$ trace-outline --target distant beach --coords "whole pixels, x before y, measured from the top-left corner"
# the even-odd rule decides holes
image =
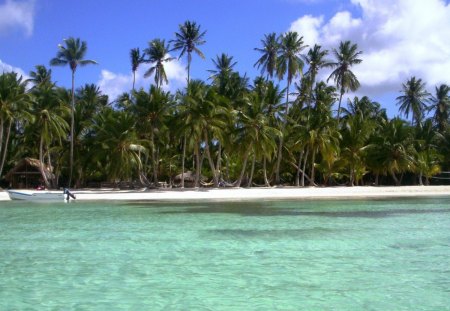
[[[163,201],[167,202],[174,201],[231,201],[254,200],[262,199],[267,200],[294,199],[352,199],[375,198],[416,197],[450,196],[450,186],[398,186],[382,187],[363,186],[359,187],[307,187],[303,188],[291,187],[278,187],[238,188],[212,188],[156,189],[128,190],[98,189],[94,190],[90,189],[71,190],[75,194],[78,201],[109,200],[136,201]],[[6,191],[0,191],[0,201],[10,200]]]

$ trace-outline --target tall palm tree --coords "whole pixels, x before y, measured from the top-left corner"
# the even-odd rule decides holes
[[[174,58],[167,55],[170,49],[169,44],[165,45],[165,40],[155,39],[149,42],[149,47],[144,50],[145,54],[149,57],[144,60],[144,62],[154,64],[145,72],[144,77],[148,77],[154,74],[154,77],[157,88],[161,88],[162,84],[164,83],[168,84],[168,79],[164,67],[164,63],[172,61]]]
[[[130,55],[131,65],[133,76],[133,80],[132,89],[134,92],[135,88],[136,72],[140,64],[143,63],[144,59],[144,55],[140,53],[140,49],[138,48],[134,48],[130,50]]]
[[[430,110],[434,110],[434,114],[433,119],[440,133],[442,133],[447,129],[449,124],[450,110],[450,86],[445,84],[441,84],[440,86],[435,88],[435,93],[436,95],[431,98],[431,104],[429,108]]]
[[[397,97],[396,99],[399,106],[399,111],[403,113],[408,117],[410,112],[412,115],[411,125],[415,125],[413,124],[419,125],[422,120],[424,113],[427,108],[427,103],[429,99],[430,94],[426,91],[426,84],[420,79],[416,79],[416,77],[411,77],[406,83],[402,84],[402,95]]]
[[[184,24],[179,24],[179,32],[176,32],[175,35],[176,39],[170,41],[173,45],[173,50],[180,50],[179,60],[186,53],[188,62],[187,67],[187,95],[189,95],[190,89],[189,85],[190,83],[190,72],[192,57],[192,53],[194,52],[203,59],[205,58],[204,53],[197,47],[207,42],[203,39],[207,31],[200,31],[200,25],[193,21],[185,21]],[[186,149],[186,136],[183,140],[182,172],[183,176],[185,169],[184,165]],[[182,187],[184,187],[184,178],[182,178]]]
[[[271,34],[266,34],[263,40],[261,40],[262,48],[257,48],[253,49],[263,54],[254,65],[256,67],[261,69],[261,74],[267,73],[267,77],[273,78],[274,74],[276,74],[277,68],[277,63],[278,55],[280,44],[278,39],[276,33],[269,33]]]
[[[286,75],[287,84],[286,91],[286,100],[284,116],[284,120],[282,128],[282,133],[288,122],[289,102],[289,92],[292,81],[297,75],[302,73],[304,63],[299,53],[306,47],[303,43],[303,37],[299,36],[297,32],[290,31],[281,36],[278,57],[277,67],[276,69],[277,75],[280,80]],[[280,136],[279,145],[276,168],[276,174],[275,181],[278,185],[280,181],[280,167],[282,158],[283,140],[283,136]]]
[[[363,51],[358,51],[358,47],[357,44],[352,44],[351,41],[347,41],[343,42],[341,40],[338,50],[333,48],[333,54],[336,60],[329,65],[334,68],[335,68],[328,78],[327,82],[331,79],[333,79],[340,93],[337,118],[339,122],[340,117],[340,113],[342,98],[345,93],[349,91],[353,91],[357,90],[361,86],[357,78],[351,70],[351,67],[362,62],[362,59],[359,58]]]
[[[198,47],[206,42],[204,38],[206,31],[201,32],[200,27],[196,22],[186,20],[184,24],[179,25],[179,32],[175,32],[176,39],[170,41],[173,45],[173,50],[181,50],[179,57],[180,58],[185,54],[187,54],[188,65],[187,66],[187,71],[188,75],[187,79],[187,83],[189,86],[190,78],[190,70],[192,58],[192,53],[194,52],[203,59],[206,58],[202,52]]]
[[[69,180],[68,184],[70,187],[72,180],[73,169],[74,135],[74,122],[75,100],[75,73],[79,65],[81,67],[90,64],[97,64],[97,62],[93,60],[84,59],[87,51],[87,43],[77,38],[70,37],[70,38],[64,40],[65,46],[61,45],[62,44],[58,45],[58,51],[55,58],[51,59],[50,65],[57,66],[62,66],[69,65],[71,71],[72,77],[72,89],[71,112],[70,137],[70,167]]]

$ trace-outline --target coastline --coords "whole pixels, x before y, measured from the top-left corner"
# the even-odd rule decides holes
[[[136,190],[90,189],[71,190],[76,196],[78,201],[107,201],[111,200],[132,201],[178,202],[185,201],[239,201],[263,199],[266,200],[279,200],[286,199],[290,200],[329,199],[360,199],[369,198],[376,199],[406,197],[429,197],[450,196],[450,186],[359,186],[355,187],[306,187],[302,188],[292,187],[283,187],[233,188],[221,188],[217,189],[213,188],[160,189]],[[0,191],[0,201],[6,201],[10,200],[6,191]]]

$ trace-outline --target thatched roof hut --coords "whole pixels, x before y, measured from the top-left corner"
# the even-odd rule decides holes
[[[43,184],[43,175],[41,174],[46,174],[47,179],[50,180],[54,177],[53,176],[49,168],[44,165],[43,173],[41,170],[41,162],[37,159],[27,157],[18,162],[6,175],[5,178],[10,183],[10,187],[18,189],[28,189],[35,188]]]
[[[194,182],[195,180],[195,174],[191,171],[188,171],[184,172],[184,181],[187,182]],[[179,174],[174,177],[174,181],[177,182],[181,182],[181,181],[183,177],[183,173]]]

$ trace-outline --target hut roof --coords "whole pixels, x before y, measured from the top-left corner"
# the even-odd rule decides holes
[[[41,167],[41,162],[37,159],[26,157],[18,162],[6,175],[5,178],[6,180],[10,181],[13,175],[16,174],[26,174],[27,172],[27,168],[29,167],[34,168],[38,171],[40,171]],[[48,167],[44,165],[43,173],[50,179],[52,177],[52,173]]]
[[[191,171],[187,171],[185,172],[184,173],[184,181],[193,182],[195,181],[195,174]],[[175,181],[181,181],[182,179],[182,175],[183,175],[182,173],[177,175],[174,178]]]

